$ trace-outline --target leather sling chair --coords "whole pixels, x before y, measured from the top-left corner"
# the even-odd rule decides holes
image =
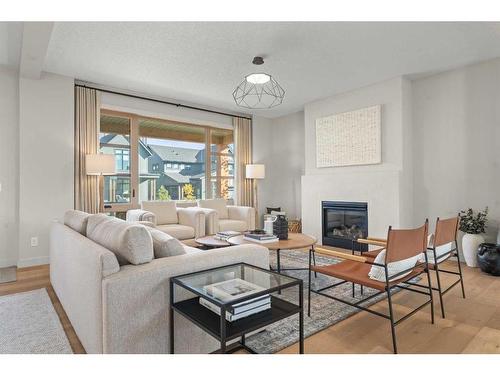
[[[443,296],[456,285],[459,283],[461,284],[462,295],[465,299],[465,292],[462,272],[458,249],[457,237],[459,220],[459,214],[458,216],[442,220],[438,217],[436,221],[435,232],[427,248],[429,264],[429,268],[436,272],[437,287],[433,287],[439,294],[442,317],[445,318],[445,312],[443,300]],[[459,276],[459,278],[444,290],[441,282],[440,272]],[[458,272],[443,269],[439,264],[452,257],[456,257]],[[365,240],[361,239],[358,242],[374,245],[384,246],[386,240],[382,239],[369,238]],[[365,257],[375,258],[381,250],[370,251],[363,253]],[[414,286],[421,286],[417,284]]]
[[[385,250],[385,258],[381,263],[376,263],[374,258],[349,254],[317,247],[309,252],[308,316],[311,316],[311,292],[368,312],[387,319],[390,321],[393,349],[394,353],[397,353],[395,326],[431,303],[431,322],[434,323],[434,310],[431,281],[429,272],[426,248],[427,240],[428,220],[424,225],[415,229],[393,229],[389,227],[388,231],[387,242],[381,250]],[[400,288],[428,296],[428,300],[404,316],[396,320],[393,311],[392,294],[393,288]],[[349,282],[357,284],[379,291],[372,295],[355,302],[348,301],[326,293],[323,291]],[[360,305],[382,294],[387,294],[389,311],[388,315]],[[312,271],[342,280],[331,285],[314,290],[311,285],[311,275]],[[314,266],[311,261],[313,251],[324,255],[344,259],[340,263]],[[427,285],[422,289],[415,289],[407,285],[402,284],[422,274],[427,273]],[[376,280],[368,276],[374,266],[384,281]],[[415,262],[406,262],[411,258]],[[408,264],[401,267],[401,263]],[[398,266],[397,270],[394,261]]]

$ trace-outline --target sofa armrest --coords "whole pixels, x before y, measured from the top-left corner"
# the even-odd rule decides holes
[[[235,206],[227,205],[228,211],[229,219],[245,221],[249,230],[255,230],[255,210],[253,207],[243,206]]]
[[[195,207],[188,207],[186,208],[177,208],[177,212],[179,224],[189,226],[195,229],[195,238],[201,237],[205,236],[205,215],[204,211]]]
[[[126,214],[126,221],[128,222],[147,221],[153,223],[155,227],[157,223],[156,220],[156,215],[152,212],[140,209],[136,209],[132,210],[128,210]]]
[[[129,265],[123,267],[119,273],[110,276],[103,281],[104,353],[169,353],[169,343],[170,291],[169,286],[170,278],[184,274],[242,262],[268,269],[269,265],[269,251],[264,247],[252,244],[192,253],[178,256],[156,259],[149,263],[137,266]],[[209,335],[175,312],[174,317],[175,353],[207,353],[219,349],[219,343]],[[175,286],[175,301],[193,297],[186,291]]]
[[[215,234],[219,231],[219,227],[218,216],[217,211],[213,209],[197,207],[200,210],[204,213],[205,217],[205,235],[210,235]]]
[[[116,256],[110,251],[62,224],[56,222],[51,225],[50,232],[50,282],[87,353],[103,353],[102,337],[103,333],[102,316],[102,280],[107,276],[118,273],[120,269]]]
[[[137,224],[141,224],[147,227],[155,228],[156,226],[153,222],[149,221],[138,221],[133,223]]]

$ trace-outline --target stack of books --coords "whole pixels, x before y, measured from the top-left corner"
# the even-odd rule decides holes
[[[279,241],[278,237],[272,234],[259,233],[245,232],[244,234],[244,238],[249,241],[251,241],[263,244],[266,243],[270,243],[277,242]]]
[[[222,232],[217,232],[216,236],[215,234],[214,237],[215,239],[225,241],[232,237],[241,235],[241,233],[240,232],[232,231],[220,231]]]
[[[225,303],[229,302],[232,300],[239,299],[256,292],[264,290],[264,288],[246,281],[239,278],[225,281],[205,286],[203,288],[208,294]],[[267,310],[271,308],[271,298],[269,294],[265,294],[230,306],[226,312],[226,320],[232,322],[245,317]],[[220,307],[200,296],[199,303],[211,311],[219,315],[221,314]]]

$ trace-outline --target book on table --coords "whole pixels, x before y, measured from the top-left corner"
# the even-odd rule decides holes
[[[203,289],[210,295],[225,303],[247,296],[249,296],[257,292],[264,290],[264,288],[236,277],[235,279],[228,280],[204,286]],[[234,321],[253,314],[269,309],[271,306],[271,298],[269,294],[255,297],[230,306],[226,314],[226,320],[230,321]],[[200,296],[199,303],[220,316],[220,307]]]
[[[226,311],[226,320],[232,322],[269,309],[271,308],[270,297],[268,303],[263,304],[247,310],[236,313],[231,313],[230,311]],[[201,297],[200,298],[200,304],[218,315],[222,314],[221,313],[220,309],[221,308]]]
[[[245,240],[250,241],[257,243],[264,244],[268,243],[272,243],[279,242],[279,240],[277,237],[270,239],[264,239],[262,240],[249,237],[245,237]]]
[[[272,234],[258,233],[245,232],[243,237],[247,240],[260,243],[270,243],[279,241],[278,237]]]
[[[232,237],[238,236],[242,234],[241,233],[236,231],[220,231],[222,232],[217,232],[214,238],[220,240],[226,240]]]

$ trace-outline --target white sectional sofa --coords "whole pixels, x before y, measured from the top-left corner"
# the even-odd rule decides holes
[[[64,223],[52,223],[50,237],[50,281],[79,338],[88,353],[169,353],[169,281],[171,277],[224,265],[244,262],[265,268],[269,265],[269,254],[266,248],[256,245],[244,245],[205,251],[181,245],[180,255],[167,256],[171,245],[177,246],[175,251],[179,252],[179,241],[162,238],[163,234],[136,223],[129,223],[101,215],[90,215],[77,211],[66,212]],[[219,348],[217,341],[176,313],[175,318],[175,333],[176,353],[207,353]],[[163,258],[154,257],[161,253]]]

